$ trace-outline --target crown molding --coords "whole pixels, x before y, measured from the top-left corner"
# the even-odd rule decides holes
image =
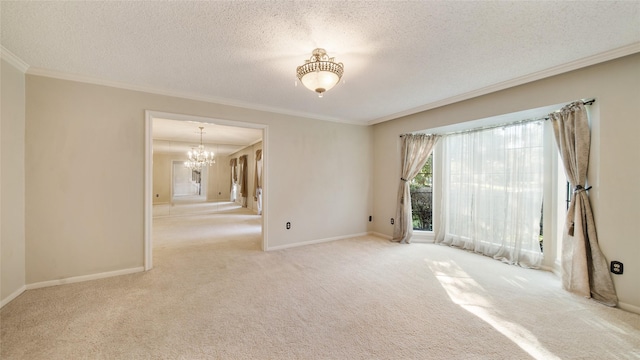
[[[146,86],[135,85],[127,83],[114,81],[88,76],[57,71],[43,68],[33,67],[29,67],[27,74],[65,80],[92,84],[142,92],[179,98],[242,108],[252,110],[261,111],[290,116],[341,123],[347,123],[357,125],[367,125],[358,122],[330,117],[322,116],[310,113],[293,111],[276,107],[272,107],[245,102],[216,97],[206,96],[201,94],[181,92],[165,89]]]
[[[266,106],[222,98],[211,97],[193,93],[179,92],[170,90],[107,80],[99,78],[62,72],[41,68],[31,67],[0,44],[2,58],[26,74],[112,87],[154,94],[237,107],[246,109],[318,120],[357,125],[372,125],[429,110],[517,86],[615,59],[640,52],[640,41],[629,45],[557,66],[527,75],[440,100],[392,114],[363,123],[353,120],[322,116],[310,113],[293,111],[276,107]]]
[[[527,75],[502,82],[482,88],[462,94],[440,100],[417,107],[385,116],[368,122],[368,125],[373,125],[406,116],[448,105],[484,95],[546,78],[615,59],[640,52],[640,41],[629,45],[591,56],[547,69]]]
[[[7,62],[15,67],[23,73],[26,73],[30,66],[25,62],[17,56],[7,49],[4,46],[0,45],[0,57]]]

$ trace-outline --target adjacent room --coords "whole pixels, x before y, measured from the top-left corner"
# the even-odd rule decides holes
[[[409,2],[387,1],[312,2],[270,1],[25,2],[1,0],[0,9],[0,359],[640,359],[640,243],[635,225],[640,217],[640,193],[637,189],[640,120],[640,1],[515,2]]]
[[[150,131],[152,135],[152,148],[150,152],[152,168],[152,203],[146,205],[151,207],[151,232],[149,250],[150,254],[155,249],[209,241],[224,242],[239,238],[252,238],[257,248],[262,248],[262,149],[263,129],[216,124],[214,119],[186,119],[184,115],[162,114],[166,118],[155,116],[150,117]]]

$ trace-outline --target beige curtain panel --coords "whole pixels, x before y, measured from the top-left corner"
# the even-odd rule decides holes
[[[410,183],[420,171],[425,164],[437,141],[440,137],[439,135],[415,134],[406,134],[402,136],[401,165],[402,169],[398,194],[396,218],[392,240],[401,243],[410,243],[411,237],[413,233],[411,200],[410,189]]]
[[[608,267],[607,261],[599,248],[593,213],[585,184],[589,160],[590,142],[590,131],[586,110],[582,102],[575,102],[562,108],[560,112],[553,113],[549,115],[552,122],[557,146],[563,161],[566,175],[574,190],[566,218],[562,247],[563,286],[566,290],[586,297],[590,297],[608,306],[616,306],[618,300]]]
[[[239,157],[241,175],[240,184],[240,191],[241,197],[246,198],[248,194],[247,177],[248,179],[247,163],[248,163],[247,159],[247,155],[243,155]],[[246,203],[244,206],[246,207]]]
[[[261,166],[262,154],[262,149],[261,151],[260,149],[256,151],[255,167],[254,176],[254,200],[258,201],[258,197],[259,191],[262,187],[261,180],[261,171],[258,170]]]

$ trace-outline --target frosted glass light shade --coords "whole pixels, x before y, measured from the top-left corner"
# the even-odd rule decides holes
[[[317,48],[313,52],[310,60],[305,60],[305,64],[297,67],[297,76],[304,86],[322,96],[324,92],[334,87],[340,80],[342,76],[344,67],[342,63],[336,63],[334,59],[329,57],[324,49]]]
[[[305,87],[320,94],[332,88],[337,84],[340,79],[336,74],[328,71],[315,71],[307,74],[302,77],[301,81]]]

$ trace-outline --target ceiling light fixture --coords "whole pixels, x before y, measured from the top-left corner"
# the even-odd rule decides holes
[[[203,132],[204,127],[199,127],[200,131],[200,144],[197,149],[193,149],[188,152],[188,160],[184,162],[185,167],[189,168],[189,169],[198,171],[206,166],[210,166],[215,163],[214,154],[215,153],[206,151],[204,147],[202,138]]]
[[[313,51],[310,60],[305,60],[305,64],[297,67],[297,76],[304,86],[313,91],[318,93],[319,97],[323,97],[323,93],[334,87],[340,80],[343,74],[344,67],[342,63],[336,63],[334,58],[329,57],[324,49],[317,48]]]

